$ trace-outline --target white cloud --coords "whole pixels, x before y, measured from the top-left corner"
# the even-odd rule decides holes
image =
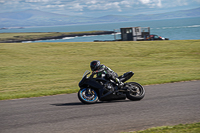
[[[143,4],[149,6],[150,8],[157,7],[162,7],[162,3],[161,0],[138,0]]]
[[[133,3],[129,1],[125,0],[123,1],[121,1],[120,4],[126,7],[131,7],[131,6]]]
[[[5,0],[0,0],[0,3],[5,3]]]
[[[121,12],[122,11],[119,5],[119,2],[115,2],[111,3],[107,3],[105,6],[106,11],[108,9],[116,8],[117,10]]]
[[[45,7],[50,8],[55,8],[60,7],[64,7],[66,5],[48,5]]]
[[[177,0],[177,1],[180,6],[184,5],[188,5],[187,1],[185,0]]]
[[[4,4],[7,5],[19,5],[21,3],[18,1],[14,1],[10,0],[12,1],[4,1]]]
[[[149,4],[150,2],[150,0],[139,0],[144,4]]]
[[[161,0],[158,0],[158,4],[157,5],[158,7],[162,7],[162,5]]]
[[[80,3],[75,3],[71,5],[70,5],[69,9],[71,9],[75,11],[83,11],[84,5],[80,5]]]
[[[33,2],[31,3],[38,2],[49,2],[49,0],[27,0],[24,2]]]
[[[95,14],[103,16],[103,14],[135,14],[138,12],[148,12],[153,10],[156,12],[158,8],[160,10],[167,11],[169,8],[174,10],[180,8],[188,7],[191,8],[192,6],[196,7],[200,6],[200,0],[0,0],[0,12],[8,12],[21,10],[34,9],[38,9],[38,10],[51,12],[64,14],[67,13],[75,15],[73,14],[82,14],[86,15],[91,14]]]
[[[116,10],[120,12],[122,11],[122,7],[120,6],[131,7],[130,4],[131,3],[126,0],[124,0],[120,2],[109,2],[109,0],[107,1],[101,1],[91,0],[93,1],[86,2],[86,6],[85,7],[90,10]]]
[[[93,0],[86,2],[86,4],[96,4],[98,2],[96,0]]]
[[[133,9],[137,4],[137,6],[141,6],[143,5],[147,6],[151,8],[158,7],[162,7],[162,3],[161,0],[130,0],[132,1],[128,0],[121,0],[123,1],[115,0],[103,0],[99,1],[95,0],[86,0],[85,3],[86,3],[85,8],[89,9],[90,10],[114,10],[119,12],[123,12],[122,11],[127,9],[128,8]],[[139,1],[140,3],[140,4],[138,3]]]
[[[197,0],[170,0],[168,1],[163,1],[163,7],[168,8],[169,8],[173,7],[171,8],[175,7],[188,6],[186,5],[192,4],[196,6],[194,3],[197,3],[195,1]]]

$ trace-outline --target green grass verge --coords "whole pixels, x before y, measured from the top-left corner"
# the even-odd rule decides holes
[[[60,36],[63,36],[76,35],[76,36],[80,34],[89,34],[102,33],[105,31],[85,31],[81,32],[34,32],[18,33],[0,33],[0,42],[8,42],[6,41],[13,42],[25,41],[38,40],[43,40],[45,38],[49,38],[53,39]]]
[[[0,100],[10,99],[51,95],[66,93],[78,92],[78,83],[81,79],[84,71],[90,69],[89,65],[92,60],[100,60],[103,64],[108,66],[120,75],[128,71],[133,71],[135,74],[130,81],[138,82],[144,85],[165,83],[192,80],[200,80],[200,40],[176,40],[172,41],[157,41],[135,42],[132,41],[128,42],[93,42],[49,43],[0,43]]]
[[[141,131],[129,132],[130,133],[200,133],[200,123],[194,123],[192,124],[181,124],[173,126],[164,126],[152,128],[145,130]]]

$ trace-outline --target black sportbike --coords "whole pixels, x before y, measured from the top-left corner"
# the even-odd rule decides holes
[[[88,70],[86,70],[81,81],[79,83],[80,91],[79,89],[78,96],[79,100],[83,103],[87,104],[96,103],[98,100],[103,101],[120,100],[124,99],[125,100],[127,98],[134,101],[140,100],[144,97],[145,93],[143,86],[138,83],[134,82],[125,82],[122,88],[118,89],[118,85],[113,81],[105,78],[107,76],[103,76],[100,78],[96,77],[95,79],[94,76],[95,74],[92,73],[89,77],[90,71]],[[132,71],[125,73],[121,76],[118,77],[121,82],[124,82],[130,79],[134,74]]]

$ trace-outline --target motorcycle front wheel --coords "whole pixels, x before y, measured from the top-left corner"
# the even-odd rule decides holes
[[[134,82],[129,82],[127,85],[128,89],[126,95],[126,96],[129,100],[138,101],[136,100],[141,100],[145,95],[145,91],[143,87],[143,86],[138,83]]]
[[[78,96],[79,100],[83,103],[85,104],[89,104],[96,103],[98,101],[98,97],[97,93],[94,89],[88,88],[84,88],[80,90],[79,89]]]

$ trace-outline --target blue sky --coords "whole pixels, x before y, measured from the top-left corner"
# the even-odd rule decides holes
[[[126,15],[147,14],[151,14],[167,12],[179,10],[190,9],[200,7],[200,0],[0,0],[0,13],[7,12],[20,11],[30,9],[35,9],[48,12],[55,13],[63,14],[67,15],[80,16],[98,17],[108,15]]]

